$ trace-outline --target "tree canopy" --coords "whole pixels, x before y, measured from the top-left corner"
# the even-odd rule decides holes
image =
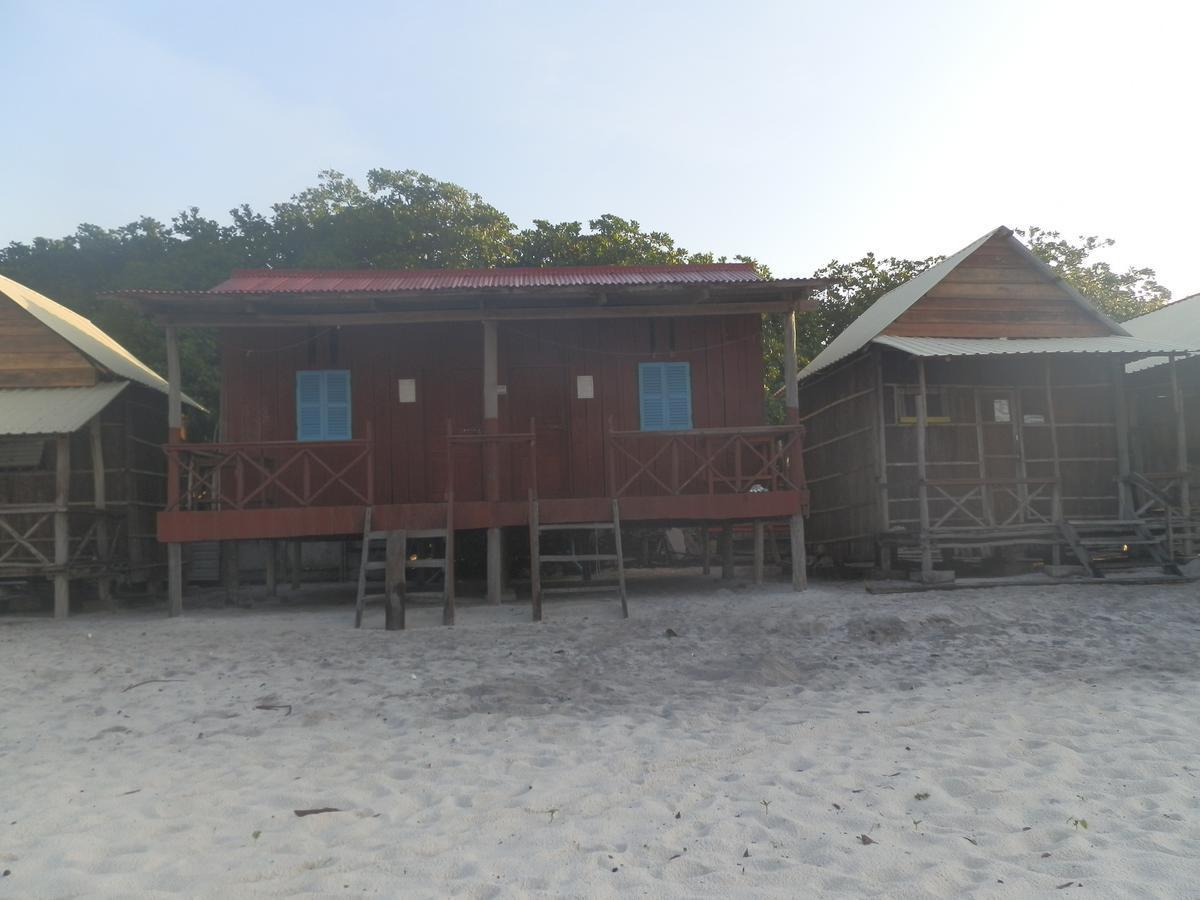
[[[166,223],[147,217],[114,229],[83,223],[72,234],[58,239],[39,237],[0,248],[0,271],[85,314],[155,369],[166,369],[161,331],[124,304],[101,301],[97,295],[121,289],[145,288],[199,290],[213,287],[237,267],[312,268],[462,268],[517,266],[673,264],[717,262],[726,258],[681,248],[667,232],[643,230],[639,222],[608,213],[585,223],[538,220],[523,229],[478,194],[418,172],[381,169],[370,170],[363,185],[332,169],[319,173],[317,184],[260,213],[246,204],[231,210],[228,225],[207,217],[191,206]],[[1057,232],[1031,227],[1017,232],[1034,251],[1115,319],[1122,320],[1159,307],[1171,297],[1149,268],[1132,267],[1120,273],[1093,256],[1114,241],[1087,235],[1072,243]],[[818,310],[800,316],[798,346],[803,364],[875,300],[940,259],[911,260],[867,254],[854,262],[831,261],[812,274],[834,280],[818,299]],[[188,391],[215,410],[219,386],[216,340],[209,330],[192,330],[180,338]],[[764,338],[767,361],[764,387],[768,397],[782,384],[782,331],[779,317],[768,317]],[[736,260],[754,263],[753,257],[738,255]]]

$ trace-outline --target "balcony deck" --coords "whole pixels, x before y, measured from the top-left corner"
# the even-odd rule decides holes
[[[219,540],[355,537],[361,533],[365,508],[373,508],[373,527],[382,530],[439,528],[447,521],[447,502],[378,503],[372,479],[374,446],[369,437],[361,441],[170,444],[165,447],[176,492],[167,509],[158,515],[158,540],[170,543]],[[610,517],[612,498],[619,500],[622,520],[678,524],[784,518],[806,509],[808,497],[799,463],[803,427],[794,425],[704,429],[675,432],[609,432],[606,439],[607,495],[580,497],[538,497],[539,519],[546,524],[600,521]],[[529,525],[530,495],[537,492],[536,453],[528,452],[528,477],[488,499],[454,497],[453,483],[447,486],[447,498],[453,497],[453,522],[461,530]],[[506,444],[535,446],[536,432],[529,433],[447,436],[449,454],[466,445],[484,445],[485,451]]]

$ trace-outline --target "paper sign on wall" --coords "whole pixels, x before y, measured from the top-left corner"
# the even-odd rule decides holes
[[[416,403],[416,383],[415,379],[398,379],[398,398],[400,403]]]
[[[577,378],[577,399],[594,399],[594,381],[592,375],[579,375]]]

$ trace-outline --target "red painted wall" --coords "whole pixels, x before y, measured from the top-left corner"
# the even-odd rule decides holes
[[[694,426],[698,428],[763,424],[761,317],[753,314],[723,317],[506,322],[499,323],[499,381],[509,389],[499,400],[500,429],[507,432],[528,431],[530,415],[538,419],[538,477],[541,496],[597,497],[605,494],[604,428],[610,415],[617,429],[638,429],[637,363],[673,359],[691,362]],[[351,369],[354,438],[365,437],[369,422],[375,441],[376,503],[440,502],[445,492],[445,421],[450,417],[457,432],[480,430],[482,416],[482,328],[478,323],[331,328],[223,329],[222,439],[228,441],[295,440],[295,374],[298,369]],[[463,500],[482,497],[479,448],[461,447],[455,451],[456,496]],[[502,458],[502,497],[523,497],[527,468],[524,450],[512,450]],[[399,404],[397,381],[403,378],[417,379],[417,403]],[[576,399],[577,375],[593,375],[595,399]]]

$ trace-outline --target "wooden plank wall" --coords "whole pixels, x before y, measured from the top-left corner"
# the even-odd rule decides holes
[[[1016,254],[1004,238],[994,237],[965,260],[936,286],[885,329],[883,333],[902,336],[947,337],[1080,337],[1112,334],[1111,329],[1072,300],[1062,288]]]
[[[96,382],[96,372],[91,363],[67,341],[41,323],[32,315],[5,298],[0,297],[0,388],[90,386]]]
[[[824,544],[839,559],[870,560],[874,555],[874,536],[878,531],[880,498],[877,474],[877,447],[875,437],[875,367],[870,355],[860,355],[802,383],[799,394],[801,420],[805,426],[805,468],[811,495],[810,512],[806,527],[807,543],[814,545]]]
[[[347,368],[351,370],[354,436],[365,436],[369,422],[375,437],[377,503],[441,501],[446,477],[445,422],[450,417],[456,431],[478,431],[482,417],[482,328],[476,323],[321,329],[223,329],[222,438],[231,441],[295,440],[295,372],[301,369]],[[500,383],[510,388],[499,404],[500,428],[506,432],[527,432],[530,414],[542,421],[566,418],[561,430],[543,436],[542,446],[563,447],[559,488],[551,486],[551,461],[543,458],[538,469],[543,495],[603,496],[605,488],[604,434],[610,414],[617,429],[638,429],[637,366],[639,361],[678,360],[692,363],[694,427],[764,424],[761,317],[753,314],[722,317],[503,322],[499,326]],[[467,448],[456,450],[456,494],[462,500],[482,497],[478,450]],[[526,463],[508,453],[502,461],[502,492],[508,496],[520,496]],[[417,403],[399,404],[397,380],[410,377],[417,381]],[[584,401],[576,397],[576,376],[593,375],[596,398]]]

